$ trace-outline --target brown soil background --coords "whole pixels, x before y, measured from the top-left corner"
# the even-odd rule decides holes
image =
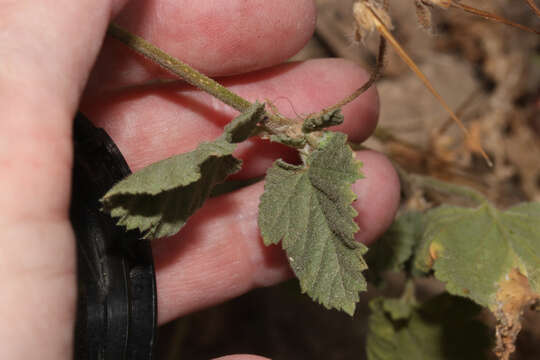
[[[362,145],[385,152],[406,170],[477,188],[502,208],[523,201],[540,201],[540,37],[453,10],[433,12],[434,34],[427,34],[416,21],[413,1],[397,0],[390,3],[395,36],[445,99],[482,143],[495,164],[495,168],[488,168],[480,156],[472,155],[463,135],[437,102],[393,51],[389,49],[383,77],[377,84],[381,100],[380,128],[377,135]],[[181,319],[162,328],[158,344],[157,359],[208,359],[234,353],[251,353],[278,359],[323,359],[327,360],[364,359],[366,320],[368,313],[367,302],[376,294],[373,290],[363,297],[354,318],[334,311],[327,311],[300,294],[295,281],[277,287],[258,290],[225,304]],[[354,30],[351,9],[353,0],[318,0],[319,14],[316,34],[305,48],[291,60],[303,60],[320,57],[345,57],[368,68],[373,67],[377,38],[373,35],[363,47],[353,43]],[[524,25],[540,29],[540,21],[523,0],[475,0],[471,5],[506,17]],[[540,359],[540,316],[530,311],[526,317],[524,328],[518,339],[515,360]],[[407,207],[425,207],[437,201],[424,194],[413,194],[413,200],[406,203]],[[440,284],[427,280],[418,284],[419,293],[432,294],[442,290]],[[402,283],[397,277],[387,292],[398,296]]]

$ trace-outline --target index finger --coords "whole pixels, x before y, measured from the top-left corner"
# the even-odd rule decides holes
[[[205,74],[211,76],[221,76],[248,72],[269,67],[285,61],[302,48],[312,35],[315,27],[316,13],[313,0],[275,0],[271,1],[255,0],[223,0],[203,1],[181,0],[147,0],[130,2],[115,21],[127,30],[142,37]],[[88,94],[146,82],[157,77],[167,77],[163,70],[138,56],[113,39],[107,39],[89,84]]]

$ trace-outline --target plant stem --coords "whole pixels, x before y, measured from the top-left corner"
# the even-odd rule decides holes
[[[457,185],[439,180],[432,177],[413,174],[408,174],[408,180],[414,183],[418,186],[425,189],[429,189],[443,194],[459,196],[459,197],[467,199],[477,205],[482,205],[487,203],[487,199],[479,192],[469,187]]]
[[[372,71],[368,80],[362,86],[346,97],[337,103],[329,107],[324,109],[318,113],[308,115],[308,117],[317,117],[322,115],[333,111],[343,107],[353,101],[370,88],[381,76],[381,72],[384,65],[384,59],[386,51],[386,40],[380,35],[378,54],[375,67]]]
[[[479,140],[473,139],[469,131],[462,122],[456,115],[440,94],[438,93],[429,80],[403,48],[391,33],[383,20],[370,7],[366,7],[367,11],[369,11],[376,25],[376,27],[379,32],[393,47],[401,58],[423,83],[424,85],[432,94],[450,116],[458,125],[466,136],[476,148],[472,150],[479,153],[484,157],[489,167],[493,166],[492,162],[487,154],[483,149]]]
[[[161,66],[161,67],[180,77],[190,84],[204,91],[217,98],[226,104],[241,112],[245,112],[252,104],[250,102],[229,90],[212,79],[194,69],[188,65],[166,53],[142,38],[129,32],[115,24],[111,23],[108,30],[108,34],[117,39],[135,51]]]
[[[108,30],[108,34],[117,39],[133,50],[170,72],[178,76],[190,84],[198,88],[220,100],[226,104],[241,112],[248,110],[252,103],[231,91],[214,80],[203,74],[176,58],[168,54],[139,36],[132,34],[126,30],[115,24],[111,23]],[[299,126],[295,121],[284,117],[278,114],[269,114],[267,111],[265,118],[260,124],[261,129],[272,135],[286,135],[292,137],[296,136],[295,128]]]
[[[378,81],[382,74],[381,73],[384,65],[386,50],[386,40],[380,35],[379,42],[379,48],[375,68],[373,69],[367,82],[360,87],[351,94],[333,106],[324,110],[329,112],[342,107],[353,101],[370,88],[374,83]]]
[[[519,29],[527,32],[536,34],[540,34],[540,31],[536,30],[509,20],[502,17],[464,4],[454,1],[452,1],[451,4],[454,8],[457,8],[469,13],[482,17],[486,19],[491,20],[505,24]],[[528,0],[527,2],[532,9],[536,12],[538,9],[533,2]]]
[[[540,17],[540,8],[535,4],[534,0],[525,0],[538,17]]]
[[[439,180],[433,177],[416,174],[412,174],[408,172],[395,162],[391,160],[392,164],[399,176],[402,188],[406,192],[410,193],[412,188],[419,188],[436,192],[440,194],[453,195],[467,200],[471,202],[475,205],[482,205],[490,203],[488,200],[483,194],[476,190],[466,186],[458,185]]]

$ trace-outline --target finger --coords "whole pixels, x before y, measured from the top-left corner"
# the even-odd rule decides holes
[[[269,359],[264,357],[253,355],[244,354],[242,355],[231,355],[220,357],[213,360],[267,360]]]
[[[235,297],[253,288],[275,284],[289,277],[291,273],[285,257],[279,246],[264,247],[260,237],[257,220],[259,198],[263,190],[263,184],[259,183],[209,201],[195,214],[177,236],[156,240],[153,244],[153,250],[157,272],[158,302],[158,317],[161,324],[174,318]],[[357,238],[367,244],[372,243],[392,221],[399,202],[399,182],[391,165],[385,157],[376,153],[363,151],[356,154],[364,164],[362,171],[367,177],[355,183],[354,190],[360,193],[361,197],[353,204],[360,215],[358,219],[361,229]]]
[[[180,86],[156,85],[131,91],[127,90],[86,99],[82,106],[83,111],[99,126],[104,128],[113,138],[126,158],[131,168],[135,170],[172,155],[193,150],[199,142],[213,140],[221,134],[224,125],[236,115],[235,111],[206,94]],[[367,81],[368,74],[355,64],[339,59],[324,59],[284,65],[246,75],[223,79],[223,84],[250,100],[271,100],[284,115],[293,118],[318,111],[339,101]],[[379,105],[376,90],[372,88],[344,108],[345,123],[333,129],[345,131],[353,141],[361,141],[368,137],[376,126]],[[240,177],[261,176],[278,156],[289,160],[293,155],[284,147],[257,140],[251,140],[239,146],[236,155],[243,159],[244,165]]]
[[[366,150],[357,152],[357,158],[363,162],[363,166],[361,172],[367,177],[358,181],[353,185],[353,189],[358,197],[356,201],[353,205],[358,213],[356,221],[360,228],[355,237],[359,241],[365,244],[371,244],[392,224],[400,199],[400,189],[399,180],[394,168],[385,156],[375,151]]]
[[[132,2],[124,10],[116,21],[129,30],[155,44],[172,55],[193,66],[200,71],[210,76],[237,74],[264,68],[281,63],[293,55],[303,47],[314,31],[316,12],[313,0],[275,0],[271,1],[253,0],[249,1],[235,0],[196,1],[188,0],[146,0]],[[127,49],[117,41],[111,39],[105,43],[104,50],[98,62],[89,86],[89,91],[93,92],[145,82],[165,73],[158,66],[153,66]]]
[[[3,231],[0,241],[0,281],[2,288],[0,299],[1,338],[0,359],[72,359],[76,296],[74,239],[67,215],[71,172],[71,127],[73,115],[81,90],[101,43],[111,12],[119,7],[123,1],[64,0],[50,1],[3,1],[0,13],[2,62],[0,68],[1,83],[0,88],[0,183],[0,221]]]
[[[3,1],[0,15],[2,56],[0,96],[2,103],[0,110],[0,161],[3,170],[0,175],[0,185],[4,195],[0,199],[0,210],[13,217],[28,216],[28,212],[34,215],[66,213],[68,203],[71,167],[71,129],[73,116],[82,89],[101,44],[111,13],[126,1],[61,0],[55,1],[31,1]],[[17,205],[30,203],[34,206],[22,208]],[[44,200],[35,203],[36,198]]]

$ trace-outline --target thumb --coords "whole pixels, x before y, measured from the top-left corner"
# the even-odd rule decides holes
[[[71,135],[72,119],[87,77],[99,50],[110,18],[125,1],[101,0],[19,0],[1,2],[0,21],[0,48],[2,56],[0,75],[0,220],[3,230],[0,239],[0,283],[2,287],[0,298],[0,340],[0,359],[30,359],[59,360],[72,358],[76,295],[75,244],[68,218],[72,153]]]
[[[71,135],[72,119],[89,72],[99,51],[108,24],[113,14],[126,0],[48,0],[42,1],[24,0],[19,1],[3,1],[0,14],[2,63],[0,70],[1,81],[0,92],[0,161],[3,170],[0,175],[0,187],[7,196],[0,197],[0,214],[6,214],[12,217],[44,214],[51,210],[67,209],[71,167]],[[32,208],[16,206],[30,203],[34,203]],[[35,199],[45,200],[36,204]],[[56,176],[46,176],[52,172]]]

